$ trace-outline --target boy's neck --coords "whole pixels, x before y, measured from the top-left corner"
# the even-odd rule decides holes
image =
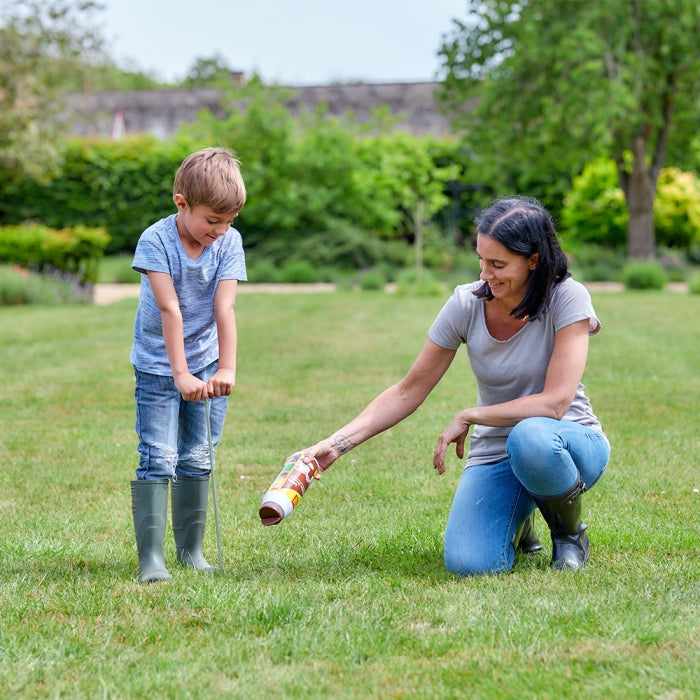
[[[193,239],[188,233],[181,221],[179,213],[176,216],[176,228],[181,242],[186,253],[191,259],[198,259],[205,247],[205,246]]]

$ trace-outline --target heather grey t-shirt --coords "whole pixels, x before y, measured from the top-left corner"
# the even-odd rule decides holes
[[[555,333],[563,327],[584,319],[589,319],[589,335],[595,335],[601,328],[586,287],[569,278],[554,287],[548,309],[537,319],[526,324],[508,340],[496,340],[488,333],[484,313],[484,300],[476,297],[473,293],[483,282],[477,282],[458,286],[437,317],[430,329],[429,338],[446,349],[456,349],[464,342],[477,386],[477,406],[485,406],[497,404],[542,391],[549,362],[553,349]],[[474,425],[471,432],[467,466],[499,462],[506,458],[505,443],[511,428]],[[564,418],[590,427],[603,433],[601,426],[593,412],[583,385],[579,384],[573,401]]]
[[[146,271],[161,272],[170,274],[178,298],[182,315],[185,353],[190,373],[196,373],[218,359],[218,336],[213,310],[214,295],[220,280],[234,280],[245,281],[247,277],[241,235],[233,228],[204,249],[197,260],[189,258],[182,245],[176,227],[176,213],[153,224],[143,232],[137,244],[132,267],[142,273],[139,302],[134,325],[134,339],[130,358],[133,365],[140,371],[152,374],[168,376],[172,375],[164,340],[160,313]]]

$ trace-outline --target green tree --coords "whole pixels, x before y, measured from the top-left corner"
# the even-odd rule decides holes
[[[225,120],[207,113],[201,114],[197,124],[183,128],[183,133],[190,134],[201,140],[217,141],[233,148],[241,159],[249,197],[239,222],[246,227],[247,242],[262,245],[267,250],[288,246],[293,241],[335,228],[340,220],[386,239],[402,236],[400,208],[409,200],[400,196],[403,185],[410,172],[408,166],[416,157],[418,138],[405,139],[407,170],[389,166],[398,156],[386,156],[384,147],[400,152],[399,145],[391,145],[391,136],[384,137],[386,141],[367,135],[348,120],[328,117],[323,104],[314,112],[292,117],[286,103],[293,98],[293,90],[274,86],[266,86],[257,78],[252,78],[243,88],[232,90]],[[434,166],[425,155],[422,162],[427,178]]]
[[[81,0],[0,0],[0,165],[11,171],[40,174],[55,164],[57,157],[57,138],[68,126],[62,118],[64,107],[60,98],[65,92],[82,89],[91,61],[102,60],[102,41],[98,32],[89,25],[90,15],[100,7],[96,2]]]
[[[235,72],[228,64],[225,58],[220,54],[215,54],[210,57],[198,57],[192,63],[182,84],[187,87],[213,87],[226,89],[231,87],[232,77]]]
[[[576,175],[591,158],[606,155],[614,160],[629,214],[627,245],[629,258],[653,258],[655,251],[653,208],[659,174],[669,153],[690,137],[687,127],[698,122],[697,77],[700,71],[700,4],[686,0],[574,0],[554,2],[547,0],[467,0],[467,20],[458,22],[440,51],[446,73],[442,94],[446,106],[458,110],[469,97],[480,96],[474,111],[459,114],[455,123],[465,130],[473,148],[481,158],[484,176],[525,191],[538,181],[558,196],[566,189],[564,182]]]
[[[361,181],[365,192],[362,201],[376,204],[395,215],[394,231],[407,233],[413,240],[416,277],[420,281],[423,267],[424,227],[435,215],[449,204],[446,188],[448,182],[456,179],[458,169],[456,165],[436,166],[434,150],[438,144],[430,137],[418,137],[404,132],[399,131],[365,140],[358,145],[364,153],[364,160],[368,167],[362,171]]]
[[[141,71],[134,61],[127,61],[123,66],[115,64],[110,58],[104,60],[88,66],[85,84],[82,89],[84,92],[113,90],[118,91],[143,90],[153,90],[171,87],[171,84],[162,81],[153,74]]]
[[[356,126],[351,118],[330,117],[325,106],[292,117],[288,104],[294,100],[294,90],[264,85],[256,76],[245,85],[228,93],[225,119],[207,112],[201,113],[196,124],[183,127],[181,133],[199,141],[220,143],[233,148],[241,160],[249,198],[237,224],[245,236],[248,250],[269,260],[286,261],[312,246],[327,248],[324,255],[314,250],[313,257],[330,261],[332,251],[345,261],[374,260],[383,253],[394,258],[397,246],[413,241],[418,268],[422,267],[424,225],[450,203],[445,193],[447,182],[456,179],[458,167],[450,162],[447,143],[398,131],[386,132],[386,113],[378,113],[376,123]],[[348,246],[359,248],[356,256],[348,255]]]
[[[224,120],[204,110],[200,115],[196,124],[183,126],[180,134],[189,135],[203,142],[219,143],[233,149],[241,161],[248,194],[247,202],[237,223],[245,230],[247,246],[258,246],[274,232],[276,240],[287,240],[300,231],[299,210],[303,204],[298,181],[298,164],[297,129],[294,121],[284,106],[285,91],[281,88],[267,88],[259,78],[254,76],[244,87],[230,91]]]

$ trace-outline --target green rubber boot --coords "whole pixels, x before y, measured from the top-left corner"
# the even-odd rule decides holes
[[[172,481],[171,489],[172,501],[172,523],[176,546],[177,560],[182,564],[200,571],[212,573],[217,570],[206,561],[202,551],[207,512],[209,488],[209,476],[201,478],[178,477]]]
[[[171,576],[166,568],[164,554],[164,540],[167,518],[168,480],[131,480],[132,508],[138,555],[139,577],[139,583],[149,583],[170,580]]]

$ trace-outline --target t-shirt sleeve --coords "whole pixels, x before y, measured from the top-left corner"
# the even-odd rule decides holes
[[[172,274],[162,239],[151,231],[146,230],[140,238],[137,244],[132,264],[132,268],[138,272],[145,274],[149,271]]]
[[[224,244],[221,249],[221,255],[220,262],[217,273],[217,281],[230,280],[247,281],[247,275],[245,257],[241,235],[236,229],[232,229],[224,238]]]
[[[466,343],[468,330],[475,299],[471,289],[473,285],[464,285],[456,288],[453,294],[444,305],[429,330],[428,336],[434,342],[445,349],[454,350],[458,349],[461,344]]]
[[[552,316],[555,332],[569,325],[585,319],[589,320],[589,335],[595,335],[601,330],[602,326],[593,306],[589,292],[582,284],[570,278],[556,286],[552,307]]]

